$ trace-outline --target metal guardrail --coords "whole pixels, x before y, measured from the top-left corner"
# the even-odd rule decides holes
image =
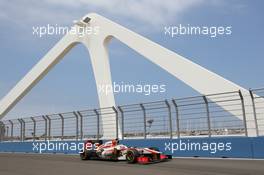
[[[145,138],[164,138],[197,137],[226,136],[247,136],[250,129],[256,130],[257,136],[264,136],[264,120],[264,88],[260,89],[249,90],[249,96],[252,102],[250,106],[245,105],[244,100],[245,96],[239,91],[176,99],[151,102],[147,103],[125,105],[114,107],[76,111],[71,112],[16,119],[3,121],[0,122],[0,141],[21,141],[54,140],[72,140],[95,139],[99,139],[103,137],[102,122],[102,117],[106,120],[111,117],[115,116],[115,121],[104,126],[104,132],[109,132],[114,125],[117,133],[113,133],[113,137],[118,136],[120,131],[122,139]],[[249,128],[247,125],[247,115],[253,115],[256,128]],[[225,105],[234,107],[229,112],[222,108]],[[253,108],[252,113],[246,113],[245,108]],[[240,116],[243,120],[236,117]]]
[[[250,90],[250,94],[252,101],[253,112],[255,124],[256,126],[256,131],[258,136],[264,136],[264,103],[263,101],[264,97],[264,88],[262,88],[258,89]]]

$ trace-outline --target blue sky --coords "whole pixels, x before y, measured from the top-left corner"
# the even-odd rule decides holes
[[[264,83],[261,77],[264,73],[263,45],[264,37],[262,32],[264,27],[263,12],[264,1],[260,0],[251,1],[247,0],[170,0],[164,1],[158,0],[154,1],[148,0],[137,1],[129,0],[115,0],[111,1],[105,0],[92,1],[76,0],[55,1],[45,0],[41,2],[20,0],[9,1],[3,0],[0,4],[0,38],[1,42],[0,53],[0,99],[4,96],[63,36],[47,36],[40,38],[32,34],[32,27],[50,24],[64,25],[71,26],[73,20],[78,19],[90,12],[96,12],[136,32],[197,63],[246,88],[264,87]],[[15,107],[7,116],[7,118],[27,117],[36,115],[92,108],[98,108],[98,102],[95,83],[88,53],[84,46],[78,45],[26,96]],[[110,45],[110,61],[113,81],[135,84],[141,83],[166,85],[166,93],[160,93],[147,96],[135,93],[121,93],[115,95],[117,104],[135,103],[175,97],[183,97],[196,95],[196,92],[141,56],[114,39]],[[180,24],[198,26],[232,26],[232,35],[213,38],[206,36],[178,36],[174,38],[164,36],[164,26]]]

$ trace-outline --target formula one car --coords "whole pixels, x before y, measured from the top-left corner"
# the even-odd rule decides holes
[[[165,161],[172,158],[172,156],[163,154],[156,147],[146,148],[128,147],[119,143],[118,139],[114,139],[116,140],[109,141],[103,144],[101,140],[97,141],[92,141],[90,140],[85,142],[85,149],[81,151],[80,156],[82,160],[111,160],[116,161],[121,160],[125,160],[129,163],[135,163],[146,164],[160,162]]]

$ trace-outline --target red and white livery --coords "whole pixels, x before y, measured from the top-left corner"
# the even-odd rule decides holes
[[[113,161],[121,160],[125,160],[129,163],[136,163],[145,164],[157,162],[165,161],[172,158],[172,156],[170,155],[166,155],[159,151],[159,149],[154,147],[147,148],[129,147],[125,145],[119,143],[118,139],[117,139],[110,141],[106,142],[103,144],[101,140],[97,141],[89,141],[85,142],[85,148],[80,154],[81,159],[84,160],[115,160]]]

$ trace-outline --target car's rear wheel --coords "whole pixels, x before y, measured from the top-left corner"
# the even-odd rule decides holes
[[[112,160],[117,161],[120,153],[120,151],[115,148],[114,147],[112,158]]]
[[[81,154],[80,152],[80,156],[81,160],[89,160],[92,154],[90,151],[87,150],[83,151]]]
[[[139,154],[137,150],[128,150],[126,155],[126,159],[128,163],[136,163],[137,161],[138,156],[139,158]]]

